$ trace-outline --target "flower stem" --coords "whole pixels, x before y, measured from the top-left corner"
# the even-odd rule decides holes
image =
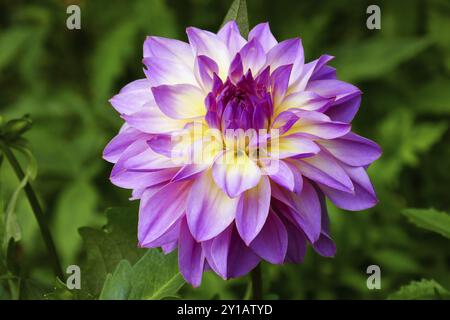
[[[40,205],[37,197],[29,181],[26,183],[24,190],[37,221],[45,244],[47,248],[48,252],[54,271],[58,277],[62,280],[64,280],[64,276],[59,258],[56,249],[54,242],[47,224],[47,220]],[[9,147],[2,141],[0,141],[0,148],[8,160],[20,181],[24,179],[25,175],[18,161],[13,153]]]
[[[262,300],[262,282],[261,269],[261,265],[259,264],[251,271],[252,291],[252,299],[255,300]]]

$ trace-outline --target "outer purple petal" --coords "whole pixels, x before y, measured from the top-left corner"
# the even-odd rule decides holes
[[[285,217],[293,222],[304,231],[309,240],[313,243],[319,239],[321,232],[321,206],[316,191],[307,180],[304,180],[302,190],[300,194],[290,192],[273,184],[272,185],[272,196],[285,205],[277,205],[277,212],[282,213]]]
[[[322,113],[314,111],[309,111],[297,109],[295,111],[291,111],[295,109],[290,109],[290,111],[284,111],[287,112],[295,112],[296,116],[298,117],[298,121],[293,124],[287,134],[292,133],[299,133],[306,134],[314,138],[331,139],[337,138],[342,136],[346,134],[350,131],[351,127],[349,124],[341,122],[335,121],[331,121],[329,117]]]
[[[305,176],[314,181],[319,182],[332,188],[345,192],[352,193],[354,189],[354,187],[347,173],[337,161],[331,156],[325,152],[322,151],[313,157],[302,159],[300,159],[295,163],[299,171]]]
[[[327,257],[332,257],[335,255],[336,251],[336,246],[332,239],[327,235],[322,233],[318,240],[313,244],[313,246],[314,250],[322,256]]]
[[[224,279],[228,279],[228,273],[229,253],[231,245],[231,239],[233,230],[233,226],[231,225],[215,238],[211,240],[210,255],[212,259],[213,263],[211,265],[216,273],[217,273]],[[207,260],[210,261],[211,259]]]
[[[271,192],[269,179],[264,175],[256,187],[247,191],[241,195],[238,210],[236,216],[236,226],[239,233],[244,242],[248,245],[255,238],[262,228],[265,223],[269,210],[271,196]]]
[[[140,204],[139,216],[138,233],[139,242],[143,245],[150,243],[158,239],[168,231],[184,214],[186,209],[188,196],[191,185],[189,182],[180,182],[176,183],[170,183],[151,195],[148,199],[144,196]],[[164,198],[164,202],[160,200]]]
[[[306,91],[312,91],[323,97],[335,99],[332,105],[327,111],[327,113],[334,121],[350,122],[358,110],[361,99],[361,91],[355,86],[339,80],[316,80],[314,81],[310,81],[306,87]]]
[[[160,154],[152,150],[146,141],[140,141],[141,152],[137,153],[134,155],[130,155],[127,159],[123,161],[123,167],[128,170],[139,171],[152,171],[160,169],[180,167],[177,163],[170,158]]]
[[[244,275],[251,271],[253,268],[257,266],[261,259],[243,242],[235,228],[234,227],[231,239],[231,246],[229,250],[228,261],[228,278],[234,278],[239,277]]]
[[[147,69],[143,69],[152,87],[153,86],[165,85],[184,84],[189,84],[196,85],[197,83],[193,73],[192,68],[183,63],[179,62],[175,62],[170,60],[163,57],[150,57],[142,59],[144,63]]]
[[[130,126],[138,130],[143,132],[152,134],[161,133],[168,133],[173,131],[182,129],[187,122],[184,120],[173,119],[162,113],[159,107],[158,108],[154,102],[146,105],[138,111],[134,113],[127,115],[122,115],[122,116]]]
[[[172,245],[178,241],[180,230],[181,219],[179,219],[179,220],[172,224],[161,236],[154,240],[150,242],[139,242],[139,246],[142,247],[149,248],[153,248],[172,244]],[[145,192],[141,200],[141,204],[142,202],[143,201],[148,201],[148,199],[146,199],[146,195]],[[145,236],[144,239],[145,241]]]
[[[189,195],[187,213],[187,220],[192,234],[197,241],[206,241],[216,236],[232,223],[236,215],[239,198],[230,198],[215,184],[210,171],[206,171],[194,182]]]
[[[139,172],[126,170],[120,170],[114,171],[111,175],[110,179],[113,184],[122,188],[132,189],[141,188],[145,188],[153,186],[158,185],[165,182],[169,182],[176,173],[176,169],[165,169],[149,172]]]
[[[120,187],[133,189],[138,188],[144,188],[162,183],[171,179],[176,172],[176,169],[155,170],[151,170],[151,172],[139,171],[131,170],[126,166],[127,162],[145,152],[149,149],[144,140],[138,140],[132,144],[124,151],[112,170],[110,179],[112,183]]]
[[[108,161],[112,163],[116,163],[125,150],[134,142],[141,139],[149,139],[150,136],[131,127],[126,127],[110,141],[103,151],[103,158]]]
[[[279,264],[283,263],[286,255],[288,243],[288,237],[286,229],[283,223],[274,211],[270,211],[264,226],[257,236],[252,242],[250,246],[254,252],[264,259],[274,264]]]
[[[190,47],[187,43],[177,40],[160,37],[151,36],[146,39],[144,43],[143,54],[144,58],[151,57],[163,57],[170,60],[174,62],[180,62],[185,64],[191,67],[193,66],[194,58],[192,51]]]
[[[109,100],[112,105],[119,113],[124,114],[131,114],[136,112],[140,110],[144,105],[153,100],[153,96],[151,90],[151,86],[150,82],[146,79],[141,79],[132,82],[123,87],[120,92]]]
[[[335,57],[328,55],[322,55],[320,58],[313,61],[304,65],[304,67],[300,76],[297,80],[292,86],[291,90],[296,92],[300,92],[304,91],[305,88],[313,75],[315,75],[318,71],[322,69],[324,65],[325,65]]]
[[[307,91],[301,91],[289,95],[285,97],[280,106],[276,109],[276,112],[280,113],[291,108],[297,108],[305,110],[314,111],[320,111],[326,109],[327,106],[331,104],[332,99],[322,97],[317,94],[313,92]]]
[[[175,242],[168,243],[161,246],[161,248],[164,254],[168,254],[174,251],[178,246],[178,241],[173,241]]]
[[[303,231],[293,224],[286,219],[281,219],[284,223],[288,236],[288,246],[286,255],[285,262],[298,264],[303,262],[304,257],[306,253],[307,245],[307,239]]]
[[[380,157],[381,153],[381,148],[374,142],[370,140],[353,133],[349,133],[341,138],[330,140],[322,140],[317,142],[335,157],[341,161],[351,166],[364,166],[368,165]]]
[[[329,222],[328,214],[326,204],[325,198],[322,192],[316,189],[318,193],[319,197],[321,203],[322,213],[321,219],[322,223],[321,235],[318,240],[314,243],[312,245],[316,252],[325,257],[333,257],[336,251],[336,247],[330,235]]]
[[[350,123],[358,111],[360,106],[361,100],[361,94],[355,94],[354,96],[348,97],[332,104],[326,111],[327,115],[332,119],[336,121],[340,121]]]
[[[322,184],[318,184],[328,198],[338,207],[347,210],[355,211],[364,210],[373,207],[378,201],[374,190],[364,168],[362,167],[352,167],[341,164],[351,179],[355,188],[353,194],[346,193],[329,187]]]
[[[205,260],[205,256],[203,252],[201,244],[196,242],[192,236],[190,232],[185,219],[183,219],[180,230],[179,249],[178,255],[179,261],[179,265],[180,271],[184,278],[195,287],[198,287],[201,283],[202,276],[204,268]]]

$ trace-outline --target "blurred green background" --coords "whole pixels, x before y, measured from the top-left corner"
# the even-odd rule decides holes
[[[263,265],[265,298],[284,299],[367,299],[384,298],[412,280],[433,279],[445,288],[450,289],[450,241],[444,237],[411,224],[404,214],[406,208],[430,208],[450,212],[450,2],[446,0],[377,1],[291,0],[264,1],[248,0],[250,26],[268,20],[277,39],[301,36],[308,62],[325,53],[337,56],[331,64],[337,68],[339,78],[357,84],[364,93],[361,108],[353,124],[353,130],[380,143],[384,155],[368,170],[380,200],[375,208],[361,212],[345,212],[329,205],[332,234],[338,247],[335,259],[321,258],[309,248],[304,264],[280,266]],[[101,159],[103,146],[115,135],[121,125],[119,116],[106,101],[132,80],[144,77],[141,62],[143,41],[146,35],[156,35],[186,40],[185,28],[191,25],[214,31],[218,29],[232,1],[192,0],[146,0],[124,1],[90,0],[70,1],[44,0],[40,1],[0,0],[0,113],[6,120],[30,113],[35,126],[25,135],[37,160],[39,174],[33,184],[51,222],[51,228],[64,266],[81,263],[86,255],[78,229],[83,226],[100,227],[106,223],[105,209],[114,206],[129,206],[129,192],[112,186],[108,179],[111,166]],[[20,299],[41,298],[56,285],[37,224],[24,195],[20,194],[14,209],[20,229],[14,259],[17,266],[15,279],[20,279]],[[200,288],[184,287],[179,295],[183,298],[243,298],[246,288],[246,278],[226,282],[207,272]],[[19,182],[5,160],[0,171],[0,193],[5,207]],[[68,30],[66,8],[70,3],[81,6],[81,30]],[[368,30],[366,9],[372,3],[381,7],[381,30]],[[368,290],[366,268],[373,263],[381,268],[381,290]],[[7,277],[2,278],[0,266],[0,299],[11,299]],[[138,215],[132,209],[130,215]]]

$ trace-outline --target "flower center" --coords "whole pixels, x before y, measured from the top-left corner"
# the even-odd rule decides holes
[[[245,131],[251,129],[268,129],[273,111],[273,105],[270,93],[269,80],[269,70],[267,69],[254,79],[250,71],[246,74],[237,79],[229,76],[224,83],[215,75],[212,91],[209,93],[205,101],[207,109],[206,120],[209,126],[213,128],[219,129],[224,133],[228,130],[234,130],[241,129]]]

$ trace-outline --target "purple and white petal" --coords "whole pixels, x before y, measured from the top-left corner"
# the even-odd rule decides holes
[[[261,176],[261,171],[257,164],[245,154],[241,151],[238,155],[234,155],[234,151],[227,151],[221,154],[214,163],[212,169],[213,178],[218,187],[226,193],[231,199],[240,196],[244,192],[256,186],[260,180]]]
[[[123,87],[120,92],[109,100],[111,104],[119,113],[124,114],[131,114],[137,112],[142,108],[148,103],[154,100],[151,89],[151,84],[149,80],[145,79],[141,79],[132,82]]]
[[[206,109],[204,103],[205,96],[203,92],[199,87],[187,84],[180,84],[176,85],[163,85],[155,87],[151,87],[156,103],[164,114],[173,119],[195,119],[204,116],[206,112]]]
[[[378,159],[381,155],[381,149],[375,142],[350,132],[344,136],[331,140],[321,140],[316,142],[336,158],[345,163],[351,166],[366,166]]]
[[[248,246],[258,234],[264,225],[269,212],[271,193],[270,183],[267,177],[263,176],[256,187],[247,191],[241,195],[236,217],[236,226],[240,236]]]
[[[232,58],[227,46],[222,40],[219,36],[211,32],[192,27],[188,27],[186,31],[192,51],[196,56],[200,55],[204,55],[210,58],[216,62],[219,68],[219,77],[227,76],[229,65]]]
[[[143,59],[143,62],[146,67],[144,71],[152,87],[162,85],[189,84],[193,85],[197,85],[197,82],[191,68],[185,64],[180,62],[171,62],[170,60],[163,57],[149,57]]]
[[[269,52],[272,48],[278,44],[277,40],[276,40],[271,31],[268,23],[261,23],[257,25],[251,30],[250,30],[248,38],[249,42],[255,39],[261,46],[264,49],[265,53]]]
[[[144,195],[140,204],[139,215],[138,235],[139,243],[144,246],[149,243],[156,241],[168,232],[170,232],[172,227],[177,227],[176,225],[186,212],[188,195],[191,187],[191,182],[179,182],[177,183],[170,183],[163,187],[148,198]],[[165,200],[161,201],[162,195]],[[171,238],[168,242],[175,240]]]
[[[151,36],[146,38],[143,49],[143,58],[152,57],[162,57],[176,63],[183,63],[189,67],[193,67],[194,61],[194,56],[190,47],[189,44],[182,41],[160,37]]]
[[[234,221],[238,206],[239,198],[231,198],[216,185],[212,176],[211,170],[202,173],[195,181],[192,186],[189,196],[187,210],[187,219],[189,227],[194,238],[198,241],[205,241],[211,239],[219,234]]]
[[[234,21],[229,21],[221,28],[217,34],[220,39],[225,43],[230,53],[230,56],[233,57],[236,55],[247,42],[241,35],[237,23]]]
[[[368,209],[376,205],[378,201],[374,190],[366,171],[363,167],[352,167],[341,164],[341,165],[351,179],[354,186],[354,193],[349,193],[343,192],[322,184],[319,184],[320,188],[331,201],[338,207],[346,210],[357,211]]]

